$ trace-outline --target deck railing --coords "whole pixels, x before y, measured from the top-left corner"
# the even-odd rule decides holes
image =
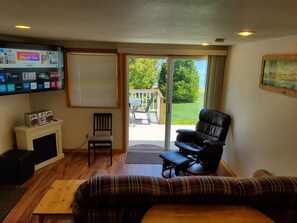
[[[164,98],[162,94],[159,90],[160,89],[129,89],[129,97],[133,97],[138,98],[142,101],[141,102],[140,108],[145,109],[150,98],[152,94],[152,93],[156,93],[154,97],[153,103],[152,103],[150,107],[149,112],[157,114],[156,115],[156,116],[158,123],[162,123],[163,102]]]

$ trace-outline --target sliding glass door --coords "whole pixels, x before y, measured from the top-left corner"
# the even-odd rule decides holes
[[[178,149],[173,145],[176,138],[176,130],[181,128],[194,129],[197,121],[199,112],[203,106],[207,65],[207,57],[194,57],[190,58],[182,57],[128,57],[129,96],[129,149],[144,149],[151,150],[163,148],[165,150],[170,150]],[[146,113],[145,111],[152,95],[154,99]]]
[[[128,141],[129,145],[128,150],[140,150],[157,151],[164,150],[165,146],[165,122],[163,118],[165,95],[162,94],[158,86],[161,67],[162,63],[167,61],[167,58],[159,57],[154,57],[130,56],[127,58],[128,66],[128,84],[129,118],[128,116],[129,124],[129,128]]]
[[[198,119],[198,115],[204,104],[204,96],[206,80],[207,66],[207,57],[195,57],[191,58],[185,57],[170,57],[168,63],[168,69],[167,87],[166,114],[166,127],[165,148],[167,149],[176,150],[177,148],[174,144],[177,135],[176,130],[179,129],[194,129]],[[158,87],[162,90],[162,85]],[[162,77],[162,70],[161,75]]]

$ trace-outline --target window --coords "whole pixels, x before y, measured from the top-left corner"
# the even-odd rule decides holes
[[[74,107],[118,107],[119,104],[118,99],[118,61],[118,55],[114,52],[84,52],[67,50],[66,60],[67,58],[67,76],[68,80],[67,84],[68,105]]]

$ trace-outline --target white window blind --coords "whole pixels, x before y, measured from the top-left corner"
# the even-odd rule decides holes
[[[67,56],[68,62],[68,77],[69,85],[68,89],[70,106],[83,107],[117,107],[117,92],[118,94],[117,85],[117,55],[110,53],[88,53],[72,52],[68,52]]]

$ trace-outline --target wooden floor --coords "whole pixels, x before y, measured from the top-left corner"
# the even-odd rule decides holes
[[[21,199],[4,220],[3,223],[38,223],[38,216],[32,216],[33,211],[43,196],[55,180],[70,179],[88,179],[96,169],[105,169],[110,175],[124,175],[128,174],[135,175],[144,175],[161,177],[161,173],[162,165],[136,164],[125,164],[126,153],[113,154],[113,165],[109,167],[109,156],[106,154],[101,154],[89,167],[87,164],[87,153],[80,151],[74,151],[65,153],[65,158],[45,167],[35,171],[34,175],[21,186],[29,188],[28,189]],[[216,175],[223,176],[229,176],[230,174],[221,164],[216,173]],[[68,223],[72,221],[54,221],[59,223]],[[52,223],[53,221],[47,221],[47,223]]]

